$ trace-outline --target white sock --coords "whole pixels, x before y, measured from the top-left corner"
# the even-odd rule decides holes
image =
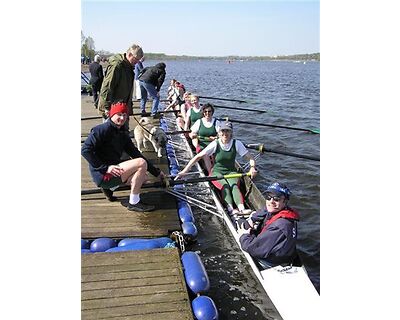
[[[239,211],[243,211],[244,209],[244,205],[242,204],[238,204],[237,206]]]
[[[129,203],[133,205],[138,203],[140,200],[140,194],[130,194]]]

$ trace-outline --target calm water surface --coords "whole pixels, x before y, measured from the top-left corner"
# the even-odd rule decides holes
[[[251,112],[216,109],[216,116],[228,116],[233,119],[312,129],[320,129],[320,62],[297,62],[248,61],[228,63],[224,61],[167,61],[167,76],[161,91],[161,96],[165,98],[170,79],[175,78],[183,83],[188,91],[201,95],[252,101],[247,104],[200,99],[201,103],[209,102],[225,106],[264,110],[263,114]],[[199,253],[207,270],[211,284],[209,295],[215,302],[219,310],[220,319],[280,319],[246,262],[238,247],[227,229],[218,218],[195,208],[196,224],[199,231],[198,241],[190,249]],[[311,279],[318,291],[320,284],[320,171],[319,162],[270,153],[265,153],[257,162],[259,173],[255,181],[260,188],[275,181],[286,183],[293,193],[290,204],[300,212],[301,218],[299,225],[298,249]],[[234,124],[234,135],[245,143],[264,143],[267,148],[305,155],[319,157],[320,145],[320,135],[292,130],[238,124]],[[154,65],[160,61],[146,61],[145,66]]]
[[[183,83],[188,91],[201,95],[252,101],[248,104],[200,99],[201,103],[209,102],[227,106],[263,110],[268,112],[260,114],[252,112],[217,109],[216,116],[228,116],[235,119],[311,129],[320,129],[320,62],[299,62],[245,61],[231,62],[211,61],[167,61],[167,77],[162,89],[162,96],[165,96],[170,79],[175,78]],[[196,224],[199,230],[198,242],[191,248],[200,254],[207,270],[212,286],[209,295],[215,302],[219,310],[221,319],[274,319],[279,317],[273,309],[262,288],[254,277],[226,227],[221,224],[218,218],[195,208]],[[259,174],[255,181],[260,188],[274,181],[280,181],[288,185],[293,194],[290,204],[300,212],[298,248],[311,279],[318,291],[320,283],[320,211],[319,207],[320,191],[320,171],[319,162],[266,152],[258,161]],[[264,143],[268,148],[318,157],[320,150],[320,135],[299,131],[238,124],[234,124],[234,135],[245,143]],[[146,65],[153,65],[159,61],[146,61]]]

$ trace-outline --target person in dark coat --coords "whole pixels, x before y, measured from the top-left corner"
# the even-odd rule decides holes
[[[297,228],[297,222],[299,219],[299,214],[288,206],[290,191],[285,185],[276,182],[268,186],[266,197],[266,208],[253,213],[248,220],[242,219],[238,219],[238,229],[239,239],[242,249],[250,254],[259,264],[262,268],[266,268],[282,264],[292,263],[296,256]]]
[[[160,97],[160,90],[163,83],[165,79],[166,73],[165,69],[167,65],[162,62],[151,67],[147,67],[142,70],[138,78],[140,86],[141,94],[141,101],[140,105],[142,114],[146,113],[145,107],[147,100],[149,94],[153,99],[153,103],[151,111],[151,115],[155,119],[158,108]]]
[[[98,54],[94,58],[94,62],[92,62],[89,66],[89,70],[91,75],[90,82],[92,86],[92,91],[94,103],[94,106],[97,110],[98,106],[98,94],[100,91],[104,76],[103,73],[103,69],[99,62],[100,62],[101,58]]]
[[[143,183],[146,179],[146,171],[149,171],[153,176],[158,177],[162,180],[164,178],[164,174],[160,169],[153,166],[139,151],[135,146],[129,136],[128,132],[122,129],[124,124],[128,118],[128,108],[125,102],[113,103],[109,112],[109,119],[103,123],[94,127],[85,141],[82,147],[81,152],[82,156],[88,161],[90,172],[94,182],[99,186],[109,201],[116,201],[112,189],[124,184],[131,185],[131,190],[129,198],[128,210],[141,212],[154,210],[156,206],[143,203],[140,199],[140,190]],[[124,151],[132,158],[126,161],[121,161],[121,156]]]
[[[108,58],[108,65],[106,69],[102,86],[100,91],[98,107],[99,112],[105,120],[108,116],[108,113],[112,104],[121,101],[126,102],[130,116],[133,112],[132,107],[132,98],[134,78],[134,66],[144,55],[143,50],[139,45],[134,44],[127,49],[125,54],[116,54]],[[129,119],[125,122],[124,129],[129,131]]]

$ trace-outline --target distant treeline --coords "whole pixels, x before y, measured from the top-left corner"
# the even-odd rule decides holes
[[[153,60],[195,60],[193,59],[200,60],[204,59],[225,60],[229,60],[233,61],[238,60],[302,60],[300,61],[307,60],[311,60],[320,61],[320,53],[302,54],[291,55],[271,56],[225,56],[221,57],[209,56],[200,56],[202,57],[197,56],[177,55],[168,55],[161,53],[145,53],[146,59]]]
[[[243,61],[266,60],[283,60],[304,61],[308,61],[312,60],[316,61],[320,61],[320,53],[302,54],[291,55],[269,56],[225,56],[221,57],[211,56],[199,56],[177,55],[167,55],[163,53],[145,53],[146,60],[156,60],[160,61],[169,60],[219,60],[240,61],[245,60]],[[102,58],[107,58],[114,54],[104,51],[100,51],[96,54],[100,54]]]

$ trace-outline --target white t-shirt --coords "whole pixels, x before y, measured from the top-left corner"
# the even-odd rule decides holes
[[[197,134],[200,128],[200,121],[202,121],[203,125],[207,128],[211,128],[214,122],[215,118],[213,117],[209,123],[206,119],[206,118],[202,117],[204,118],[199,119],[195,122],[191,128],[192,133],[193,133]],[[220,121],[218,120],[216,120],[215,125],[217,133],[219,131]]]
[[[225,151],[229,151],[232,146],[233,142],[233,138],[228,144],[223,144],[220,139],[218,139],[213,141],[205,148],[199,154],[211,156],[212,155],[216,152],[217,144],[218,142],[221,148],[221,149]],[[248,151],[241,141],[240,141],[236,139],[235,142],[235,146],[237,154],[239,154],[242,158]]]

